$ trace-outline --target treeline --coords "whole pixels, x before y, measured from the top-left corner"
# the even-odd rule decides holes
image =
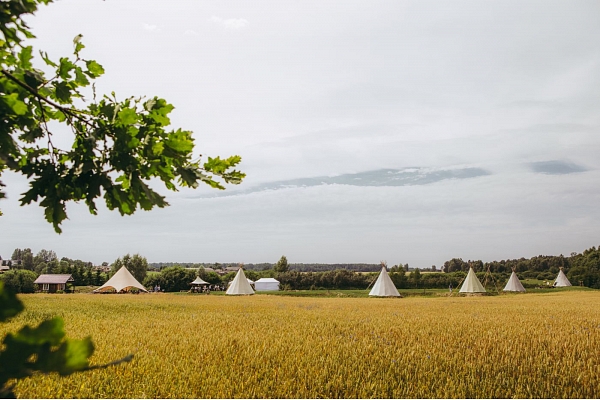
[[[43,249],[34,255],[30,248],[21,249],[17,248],[13,252],[10,260],[3,260],[3,264],[10,266],[9,270],[0,275],[1,278],[8,289],[18,293],[33,293],[35,290],[34,280],[41,274],[67,274],[72,275],[76,285],[80,286],[89,285],[93,285],[97,286],[102,284],[108,279],[108,275],[97,269],[93,269],[93,263],[77,259],[71,259],[67,257],[63,257],[59,259],[54,251]]]
[[[234,278],[235,271],[219,274],[204,268],[209,267],[216,270],[234,267],[239,264],[161,263],[148,264],[144,257],[138,255],[122,257],[112,264],[110,273],[104,273],[92,267],[92,263],[63,257],[59,260],[53,251],[42,250],[35,255],[28,249],[16,249],[12,259],[17,261],[10,270],[1,275],[3,280],[21,288],[21,292],[33,291],[33,286],[25,283],[41,273],[72,274],[77,285],[101,285],[122,266],[126,266],[134,276],[148,288],[159,286],[166,291],[188,290],[190,282],[198,276],[211,284],[225,285]],[[457,288],[471,266],[482,282],[487,281],[489,289],[495,285],[501,290],[514,268],[520,279],[554,280],[562,267],[573,285],[583,285],[592,288],[600,288],[600,248],[593,247],[581,253],[573,253],[569,256],[544,256],[487,262],[454,258],[445,262],[441,268],[444,273],[423,273],[417,268],[408,273],[408,265],[397,264],[388,270],[391,278],[398,289],[421,288]],[[279,280],[282,288],[292,290],[327,289],[366,289],[373,284],[381,267],[374,264],[289,264],[284,255],[277,263],[249,264],[244,265],[246,276],[253,281],[264,277],[273,277]],[[159,273],[145,274],[152,267],[159,269]],[[31,271],[27,279],[17,271]]]
[[[561,268],[573,285],[581,285],[592,288],[600,289],[600,246],[590,248],[581,253],[572,253],[568,258],[562,255],[556,256],[547,256],[541,255],[527,259],[523,258],[488,262],[484,263],[480,260],[472,261],[464,261],[459,258],[454,258],[443,263],[443,271],[451,273],[458,271],[466,272],[471,266],[476,271],[489,271],[500,276],[505,276],[515,270],[520,279],[554,280]]]
[[[304,272],[319,272],[340,270],[341,269],[349,271],[362,272],[378,272],[381,268],[380,264],[352,263],[336,264],[314,263],[289,263],[289,270]],[[149,269],[159,271],[165,268],[177,266],[188,268],[211,268],[217,270],[223,270],[229,267],[238,267],[240,263],[186,263],[164,262],[158,263],[149,263]],[[244,265],[244,269],[250,271],[261,271],[270,270],[275,267],[276,263],[249,263]]]
[[[518,273],[527,273],[528,277],[535,278],[534,274],[542,272],[558,273],[560,268],[567,270],[571,268],[573,257],[578,253],[573,253],[571,257],[564,257],[563,255],[555,256],[545,256],[541,255],[528,259],[522,258],[488,262],[484,263],[482,260],[464,261],[460,258],[454,258],[448,261],[443,264],[443,272],[455,272],[460,271],[467,272],[471,266],[476,271],[488,271],[488,267],[491,272],[504,273],[506,272],[511,273],[513,269]]]

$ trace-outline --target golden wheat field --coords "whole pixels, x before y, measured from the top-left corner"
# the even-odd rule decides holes
[[[242,297],[156,294],[136,295],[22,295],[27,310],[9,323],[0,325],[0,333],[14,331],[25,323],[34,324],[47,317],[58,315],[64,317],[68,336],[76,338],[91,335],[96,345],[92,363],[106,363],[134,351],[135,357],[131,363],[102,370],[89,371],[64,378],[40,375],[18,382],[16,395],[27,398],[323,398],[478,398],[569,398],[598,397],[600,390],[600,292],[570,292],[542,294],[508,295],[488,297],[454,297],[389,299],[369,298],[302,298],[261,295]]]

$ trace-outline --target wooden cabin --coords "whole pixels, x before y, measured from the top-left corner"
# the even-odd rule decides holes
[[[70,284],[72,287],[74,280],[71,274],[43,274],[38,277],[34,282],[37,286],[37,290],[40,291],[50,293],[55,293],[60,290],[62,291],[66,291],[69,289],[68,285]]]

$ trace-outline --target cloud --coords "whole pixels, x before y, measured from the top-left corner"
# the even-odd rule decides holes
[[[416,167],[399,170],[395,169],[384,169],[339,175],[303,178],[284,180],[260,184],[241,191],[235,191],[212,194],[208,197],[226,196],[295,188],[302,188],[329,185],[339,185],[369,187],[391,187],[404,186],[425,185],[451,179],[466,179],[490,175],[491,173],[486,170],[478,168],[436,169],[438,170]]]
[[[193,30],[189,29],[184,32],[185,37],[186,36],[199,36],[199,33]]]
[[[550,175],[561,175],[574,173],[587,171],[587,169],[574,163],[555,160],[550,161],[534,162],[528,164],[531,169],[535,172]]]
[[[249,24],[248,20],[241,18],[224,19],[213,15],[209,20],[227,29],[238,30],[245,28]]]
[[[159,27],[156,25],[144,23],[143,26],[145,30],[152,31],[154,31]]]

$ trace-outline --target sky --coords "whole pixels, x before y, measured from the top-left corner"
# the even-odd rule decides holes
[[[98,217],[90,215],[83,204],[70,204],[62,235],[56,234],[37,205],[19,207],[18,199],[28,186],[22,176],[5,173],[2,178],[9,198],[0,202],[0,257],[9,258],[15,248],[52,249],[61,257],[108,263],[125,254],[141,253],[150,262],[275,262],[284,254],[290,263],[408,263],[412,267],[438,266],[453,257],[486,261],[577,252],[600,244],[600,57],[600,4],[596,1],[238,1],[62,0],[43,8],[28,23],[37,37],[32,44],[56,59],[72,52],[72,38],[81,33],[86,47],[81,56],[98,61],[107,71],[97,82],[98,93],[116,92],[116,96],[162,96],[175,106],[171,126],[194,131],[196,154],[215,156],[242,155],[240,169],[248,175],[242,184],[220,192],[207,187],[172,192],[152,186],[165,195],[172,206],[124,217],[101,206]],[[55,144],[69,145],[68,133],[57,130]]]

